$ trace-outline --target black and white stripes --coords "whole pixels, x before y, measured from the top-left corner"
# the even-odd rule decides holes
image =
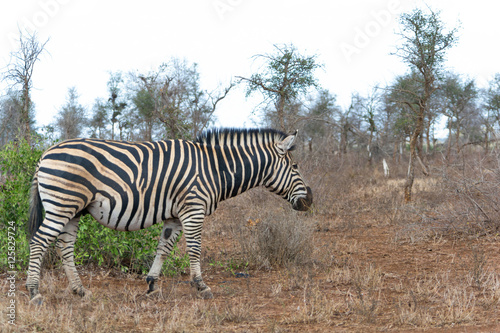
[[[182,229],[184,233],[190,257],[192,283],[203,297],[211,297],[210,288],[203,283],[200,266],[201,230],[204,218],[216,209],[218,202],[235,196],[251,188],[262,185],[289,201],[296,210],[307,210],[312,202],[312,194],[302,179],[289,153],[292,148],[297,133],[288,136],[278,131],[254,129],[250,130],[220,129],[204,132],[196,141],[172,140],[153,142],[131,142],[90,139],[77,139],[65,141],[47,150],[41,158],[33,180],[31,214],[29,224],[32,235],[30,246],[30,262],[27,284],[32,299],[39,299],[38,289],[41,259],[48,246],[57,238],[57,246],[74,292],[81,295],[85,293],[75,269],[73,259],[73,245],[75,240],[79,216],[89,213],[102,224],[110,228],[125,231],[139,230],[160,222],[164,223],[164,231],[158,245],[157,255],[147,279],[150,293],[156,291],[155,282],[158,278],[161,266]],[[45,210],[45,220],[41,217],[42,205]]]

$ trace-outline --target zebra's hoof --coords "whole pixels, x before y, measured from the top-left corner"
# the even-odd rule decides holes
[[[202,299],[213,299],[213,293],[212,293],[210,288],[208,286],[207,288],[203,290],[198,292],[198,297]]]
[[[82,287],[75,289],[73,291],[74,294],[79,296],[83,298],[86,296],[88,295],[86,294],[91,294],[90,291],[87,291]]]
[[[89,290],[83,290],[84,294],[83,296],[80,295],[84,301],[88,301],[90,300],[92,296],[92,292]]]
[[[38,293],[30,300],[30,304],[37,306],[41,306],[43,302],[43,298],[41,294],[39,293]]]
[[[160,290],[159,289],[156,289],[152,290],[148,290],[146,294],[146,296],[151,297],[157,295],[161,294],[160,293]]]

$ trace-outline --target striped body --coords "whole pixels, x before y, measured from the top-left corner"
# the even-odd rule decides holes
[[[198,144],[181,140],[137,143],[118,142],[89,139],[67,141],[51,149],[45,153],[39,167],[38,176],[41,198],[47,211],[60,215],[72,216],[86,211],[105,226],[122,231],[132,231],[146,228],[156,223],[178,216],[178,209],[188,194],[199,193],[210,214],[219,198],[214,198],[213,184],[208,190],[206,174],[202,171],[204,158],[200,157],[204,153]],[[56,205],[45,204],[57,193],[63,193],[73,198],[70,202]]]
[[[145,228],[164,221],[164,232],[158,248],[157,258],[148,277],[151,291],[165,257],[170,251],[174,241],[173,237],[184,230],[191,261],[191,275],[199,291],[209,288],[203,284],[199,267],[199,255],[201,251],[201,229],[204,216],[211,214],[219,202],[262,184],[291,202],[295,209],[306,210],[312,202],[312,196],[302,179],[288,152],[295,137],[271,130],[218,130],[207,132],[194,142],[181,140],[169,140],[154,142],[133,142],[80,139],[69,140],[56,145],[45,152],[40,161],[34,178],[32,195],[33,203],[30,225],[33,234],[30,246],[31,254],[27,285],[32,293],[32,299],[37,294],[41,258],[47,246],[58,236],[64,240],[58,242],[63,261],[67,261],[68,268],[67,273],[76,293],[83,293],[79,279],[74,278],[73,247],[79,215],[89,213],[104,226],[123,231],[132,231]],[[40,215],[42,204],[46,213],[43,222]]]

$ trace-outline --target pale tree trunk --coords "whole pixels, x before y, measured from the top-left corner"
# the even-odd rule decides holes
[[[28,144],[29,145],[31,146],[31,136],[30,119],[29,112],[31,101],[30,102],[29,86],[29,82],[25,80],[25,83],[23,89],[23,109],[21,119],[21,133],[24,138]]]
[[[448,138],[448,144],[447,149],[446,160],[449,160],[451,151],[451,147],[452,129],[451,122],[450,120],[448,127],[448,133],[449,131]]]
[[[457,118],[457,123],[456,136],[456,140],[457,156],[460,152],[460,123],[458,117]]]
[[[414,164],[417,158],[416,146],[419,134],[416,128],[410,139],[410,146],[409,163],[406,180],[404,186],[404,202],[410,202],[412,198],[412,188],[414,180]]]
[[[372,146],[373,136],[373,132],[370,132],[370,134],[367,147],[368,159],[368,165],[372,166],[372,150],[371,152]]]
[[[484,138],[484,143],[485,155],[486,157],[489,153],[489,140],[490,134],[489,136],[490,130],[490,126],[488,125],[486,126],[487,130],[485,131]]]
[[[398,150],[399,140],[395,140],[394,143],[393,160],[394,165],[395,163],[399,161],[398,156]]]
[[[430,120],[428,126],[426,126],[426,146],[425,153],[428,154],[431,148],[431,142],[430,133],[431,123]]]
[[[375,124],[372,117],[369,121],[370,125],[370,130],[369,128],[370,133],[368,141],[368,147],[367,145],[368,155],[368,163],[371,167],[372,163],[372,145],[374,133],[375,129],[376,129]]]
[[[146,140],[148,141],[152,141],[152,120],[150,119],[149,118],[146,122]]]
[[[415,129],[410,139],[410,154],[408,170],[406,180],[404,186],[404,201],[409,203],[412,199],[412,188],[414,180],[414,176],[415,162],[420,160],[417,151],[417,146],[419,138],[423,132],[425,105],[420,105],[419,111],[417,116]]]
[[[345,155],[347,152],[347,138],[349,127],[349,125],[344,123],[341,129],[340,148],[340,153],[341,155]]]
[[[285,118],[285,114],[284,110],[285,104],[285,100],[284,96],[280,96],[279,99],[277,106],[277,113],[280,129],[282,131],[286,133]]]

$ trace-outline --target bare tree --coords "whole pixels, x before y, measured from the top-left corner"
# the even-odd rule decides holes
[[[485,113],[482,117],[486,130],[484,136],[485,149],[488,153],[490,142],[495,135],[494,126],[496,122],[500,122],[500,73],[497,73],[494,77],[489,83],[488,87],[483,93],[484,97],[484,107]]]
[[[230,82],[228,86],[209,92],[199,90],[197,93],[193,94],[194,99],[190,101],[189,109],[190,119],[191,117],[192,137],[194,138],[205,129],[206,129],[208,125],[212,123],[214,119],[214,114],[216,110],[218,103],[223,100],[235,85],[235,82]]]
[[[32,108],[32,103],[30,94],[33,84],[32,79],[34,67],[45,47],[48,41],[42,42],[39,41],[36,32],[30,33],[19,30],[19,49],[11,54],[11,60],[4,75],[4,79],[11,83],[14,86],[20,86],[22,101],[22,107],[20,110],[20,126],[19,128],[20,134],[29,144],[31,140],[31,126],[32,120],[30,116],[30,111]]]
[[[355,106],[355,93],[351,97],[351,102],[350,107],[345,110],[338,108],[335,113],[335,117],[336,119],[335,124],[338,128],[339,132],[339,153],[341,156],[347,154],[347,149],[349,145],[349,141],[355,141],[364,140],[367,136],[360,130],[361,124],[361,119],[358,113]],[[348,139],[351,137],[351,140]]]
[[[328,90],[324,89],[319,91],[318,95],[312,100],[312,105],[303,112],[304,127],[303,128],[303,137],[308,140],[309,150],[312,151],[314,145],[318,144],[319,140],[324,140],[333,137],[334,127],[335,126],[334,117],[339,111],[339,107],[336,103],[336,96],[331,93]]]
[[[157,71],[152,71],[146,74],[137,74],[136,77],[141,85],[139,89],[142,89],[148,92],[152,100],[152,115],[160,121],[165,127],[166,132],[164,137],[175,138],[179,138],[187,131],[185,127],[185,116],[182,111],[181,104],[184,99],[185,89],[185,85],[181,73],[179,60],[172,60],[172,62],[161,64]],[[184,75],[187,72],[183,71]]]
[[[410,138],[410,157],[408,171],[404,189],[404,198],[405,202],[411,201],[415,162],[421,160],[417,153],[417,145],[424,130],[424,123],[428,109],[428,103],[431,96],[437,88],[436,81],[437,76],[445,60],[446,51],[456,42],[457,29],[455,28],[448,32],[444,32],[444,25],[437,13],[430,10],[429,14],[424,13],[421,9],[416,9],[411,12],[402,14],[400,18],[401,30],[399,35],[402,39],[402,46],[397,49],[396,55],[409,65],[412,75],[410,79],[414,81],[415,90],[399,89],[410,98],[402,101],[412,110],[415,121],[413,132]],[[423,170],[427,173],[425,166]]]
[[[161,65],[158,70],[145,74],[132,74],[133,80],[137,82],[138,90],[143,90],[148,92],[151,98],[152,106],[152,115],[164,125],[167,138],[193,138],[213,121],[213,116],[219,102],[225,98],[234,85],[232,82],[228,87],[214,91],[210,93],[201,89],[197,64],[190,65],[184,60],[174,59]]]
[[[353,94],[353,108],[358,109],[358,113],[360,117],[367,125],[367,144],[368,164],[371,165],[372,161],[372,155],[373,145],[372,145],[375,133],[377,132],[376,117],[380,107],[381,107],[381,97],[380,93],[376,87],[375,87],[370,94],[364,97],[358,94]]]
[[[475,84],[474,79],[463,79],[460,75],[452,73],[448,73],[444,81],[443,88],[443,95],[446,101],[446,106],[443,112],[448,118],[448,126],[449,130],[447,154],[446,153],[447,160],[450,156],[452,137],[451,135],[453,126],[455,131],[455,140],[457,153],[460,153],[460,142],[461,130],[463,127],[467,116],[470,115],[470,109],[472,109],[474,105],[474,101],[478,94]]]

